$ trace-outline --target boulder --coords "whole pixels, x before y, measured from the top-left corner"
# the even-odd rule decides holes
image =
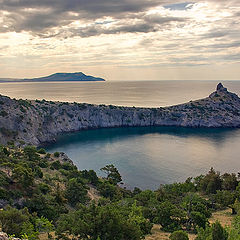
[[[6,233],[2,232],[0,232],[0,240],[8,240],[8,235]]]

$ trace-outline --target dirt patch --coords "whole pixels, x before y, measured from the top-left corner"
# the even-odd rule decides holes
[[[88,193],[88,197],[89,195],[90,200],[95,200],[97,203],[100,198],[101,197],[99,193],[95,187],[94,187],[90,184],[88,184],[89,188]]]
[[[217,220],[224,226],[228,225],[229,226],[230,226],[232,222],[234,217],[231,213],[232,213],[232,210],[229,208],[224,210],[218,211],[213,213],[211,218],[209,220],[210,223],[213,223],[217,221]]]
[[[169,240],[169,237],[171,233],[164,232],[160,230],[160,225],[155,224],[152,229],[152,235],[148,235],[145,239],[146,240]],[[196,237],[196,235],[192,234],[188,234],[190,240],[194,240]]]

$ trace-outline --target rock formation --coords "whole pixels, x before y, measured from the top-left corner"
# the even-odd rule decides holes
[[[9,237],[6,233],[2,232],[0,232],[0,240],[21,240],[21,239],[13,237]]]
[[[136,126],[171,126],[216,128],[217,127],[225,128],[226,127],[240,127],[240,98],[235,94],[227,91],[222,84],[218,84],[216,91],[206,98],[170,107],[150,108],[123,107],[108,105],[96,105],[80,103],[55,102],[42,100],[17,100],[4,96],[0,96],[0,142],[5,143],[8,141],[13,140],[19,143],[24,143],[38,145],[45,142],[54,141],[57,135],[61,133],[79,131],[83,129]]]

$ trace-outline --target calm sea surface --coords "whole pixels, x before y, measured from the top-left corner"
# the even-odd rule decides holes
[[[57,142],[47,147],[50,152],[61,151],[66,152],[69,156],[80,169],[94,169],[100,174],[99,169],[107,164],[114,164],[119,170],[127,187],[132,188],[136,186],[144,189],[148,188],[155,189],[161,184],[184,180],[188,177],[206,173],[212,167],[223,172],[240,172],[240,129],[194,129],[167,127],[145,127],[143,128],[123,128],[90,130],[72,134],[68,134],[59,137]],[[156,107],[176,104],[208,96],[215,89],[217,82],[211,81],[145,81],[143,82],[113,82],[79,83],[73,82],[51,83],[0,83],[0,94],[22,99],[40,99],[64,101],[133,106]],[[240,82],[227,81],[223,84],[230,90],[240,95]]]

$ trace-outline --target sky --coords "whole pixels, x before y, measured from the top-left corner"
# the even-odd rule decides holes
[[[90,75],[102,77],[109,81],[120,80],[240,80],[240,0],[211,0],[186,2],[179,0],[67,0],[0,0],[0,78],[27,78],[44,76],[57,72],[83,72]]]

